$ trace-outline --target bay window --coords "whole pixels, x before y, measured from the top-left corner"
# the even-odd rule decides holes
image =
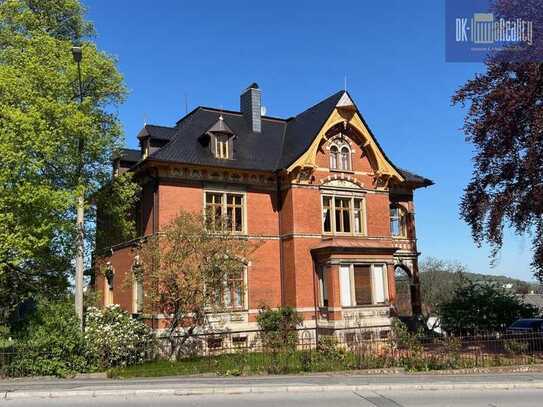
[[[365,219],[363,198],[338,196],[323,195],[322,200],[322,211],[323,233],[350,234],[365,234]]]
[[[380,264],[363,265],[353,264],[341,265],[339,269],[340,293],[341,306],[348,307],[385,304],[388,302],[388,289],[386,265]]]

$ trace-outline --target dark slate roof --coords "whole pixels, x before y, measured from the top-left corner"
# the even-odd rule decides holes
[[[291,164],[307,150],[337,104],[344,91],[340,91],[318,103],[295,117],[288,120],[281,155],[278,160],[277,168],[286,168]]]
[[[141,151],[138,149],[120,149],[119,151],[114,154],[113,158],[114,160],[119,159],[122,161],[130,162],[133,163],[137,163],[141,158]]]
[[[434,185],[434,182],[431,180],[422,176],[420,176],[409,171],[399,168],[398,169],[399,171],[405,179],[408,182],[420,185],[425,187],[429,186]]]
[[[170,127],[155,125],[146,124],[143,128],[138,135],[138,138],[142,138],[148,136],[155,139],[168,141],[172,139],[175,135],[176,131],[176,127]]]
[[[286,121],[262,117],[262,133],[252,133],[241,113],[221,111],[216,109],[200,107],[192,112],[177,124],[176,135],[171,141],[159,150],[150,155],[149,159],[233,168],[272,171],[276,169],[277,160],[281,152],[281,141]],[[233,155],[234,159],[230,160],[218,159],[214,157],[202,136],[206,134],[212,126],[216,124],[221,113],[225,124],[235,134]]]
[[[235,134],[234,133],[223,120],[222,116],[220,116],[218,121],[208,130],[208,132],[215,133]]]
[[[177,122],[175,127],[145,125],[138,137],[152,136],[151,138],[167,141],[165,145],[145,159],[151,160],[253,170],[272,171],[287,168],[308,149],[314,139],[346,91],[339,91],[294,117],[285,119],[262,116],[262,133],[253,133],[241,113],[206,107],[198,107]],[[216,159],[210,150],[208,132],[223,125],[234,134],[233,160]],[[431,180],[397,168],[407,181],[418,186],[428,186],[433,184]],[[218,121],[222,114],[223,122]],[[366,125],[362,115],[358,112]]]

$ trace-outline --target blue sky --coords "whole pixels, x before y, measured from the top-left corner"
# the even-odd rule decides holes
[[[172,125],[185,113],[185,99],[190,110],[199,105],[238,110],[240,91],[255,80],[260,85],[269,116],[289,117],[343,88],[345,74],[349,92],[388,155],[397,165],[433,179],[437,185],[416,192],[415,197],[419,249],[423,255],[464,262],[472,271],[530,279],[530,239],[510,235],[494,269],[490,267],[487,248],[478,249],[473,244],[468,227],[459,219],[458,205],[462,191],[471,176],[472,147],[465,142],[461,130],[464,110],[451,107],[450,97],[462,83],[485,68],[481,63],[445,63],[444,36],[444,0],[368,2],[345,0],[341,2],[317,1],[272,1],[262,2],[230,0],[226,2],[157,0],[83,0],[88,8],[88,17],[96,26],[98,47],[117,57],[129,91],[128,100],[119,108],[128,146],[135,147],[137,134],[146,118],[148,123]]]

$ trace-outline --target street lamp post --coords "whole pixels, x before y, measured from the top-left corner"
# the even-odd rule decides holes
[[[78,164],[77,169],[78,193],[76,205],[76,246],[75,269],[75,310],[80,322],[81,330],[83,327],[83,285],[84,263],[84,194],[82,178],[83,172],[83,138],[79,135],[78,144]],[[72,47],[72,54],[78,70],[79,100],[80,106],[83,102],[83,97],[81,73],[82,47]]]

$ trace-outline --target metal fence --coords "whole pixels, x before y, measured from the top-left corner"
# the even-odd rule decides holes
[[[427,370],[521,365],[543,363],[543,333],[525,333],[519,334],[497,333],[460,336],[424,336],[405,333],[401,335],[376,327],[368,328],[338,330],[330,332],[313,329],[301,329],[269,338],[262,331],[240,331],[202,334],[189,337],[180,336],[176,338],[178,350],[173,354],[170,341],[160,337],[156,352],[149,354],[149,359],[155,360],[166,359],[187,361],[186,367],[194,372],[242,373],[251,372],[285,373],[301,371],[325,371],[361,369],[402,368],[413,370]]]
[[[157,361],[145,366],[145,375],[162,375],[161,369],[167,370],[167,374],[191,374],[212,373],[236,375],[241,374],[314,372],[395,368],[402,368],[410,370],[430,370],[524,365],[543,363],[543,333],[525,333],[519,334],[497,333],[458,336],[416,335],[406,332],[391,331],[389,327],[372,327],[329,331],[321,329],[306,329],[268,334],[258,330],[218,332],[186,336],[177,336],[173,339],[175,347],[168,338],[158,336],[156,346],[146,350],[146,361]],[[16,362],[18,354],[7,350],[0,354],[0,376],[4,375],[11,362]],[[175,360],[183,363],[169,363]]]

